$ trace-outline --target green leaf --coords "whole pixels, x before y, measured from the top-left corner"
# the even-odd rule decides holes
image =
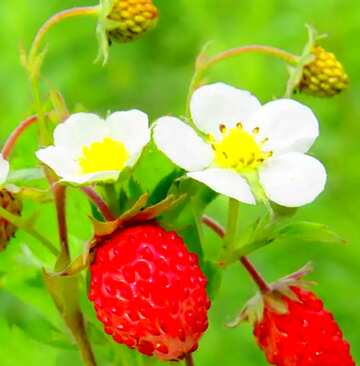
[[[26,304],[10,293],[3,289],[0,289],[0,317],[6,319],[10,327],[11,326],[17,326],[32,338],[42,343],[55,347],[69,349],[76,349],[70,341],[68,337],[52,324],[42,315],[35,309],[29,305]]]
[[[344,244],[347,242],[333,231],[326,225],[312,222],[300,221],[302,222],[295,222],[287,224],[281,227],[275,231],[275,235],[279,238],[290,239],[294,239],[309,242],[313,242],[335,244]]]

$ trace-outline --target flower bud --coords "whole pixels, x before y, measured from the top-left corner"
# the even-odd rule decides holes
[[[141,36],[156,25],[158,18],[158,11],[156,7],[152,2],[152,0],[118,0],[114,2],[111,10],[107,17],[108,20],[112,21],[113,26],[108,29],[107,33],[109,41],[128,42],[133,40]]]
[[[304,66],[301,80],[298,86],[298,90],[305,93],[321,97],[332,97],[346,89],[349,81],[348,77],[341,63],[337,60],[335,55],[318,46],[314,46],[311,51],[311,54],[315,57],[312,61]]]
[[[11,213],[15,215],[19,215],[21,211],[21,203],[12,193],[5,189],[0,189],[0,206],[5,209]],[[14,235],[17,229],[14,225],[10,223],[6,220],[0,216],[0,252],[4,250],[7,246],[9,242]]]

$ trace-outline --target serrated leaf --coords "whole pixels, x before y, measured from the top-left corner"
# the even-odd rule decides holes
[[[335,244],[344,244],[347,242],[333,231],[326,225],[317,223],[303,221],[301,222],[295,222],[287,224],[281,227],[274,232],[279,238],[300,240],[302,241]]]
[[[39,312],[31,306],[26,304],[10,293],[3,289],[0,289],[0,317],[6,319],[6,320],[10,326],[16,326],[23,330],[30,337],[42,343],[55,347],[69,349],[75,348],[66,335],[53,325]]]

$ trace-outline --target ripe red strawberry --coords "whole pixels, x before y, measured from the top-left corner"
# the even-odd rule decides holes
[[[89,298],[94,304],[98,318],[104,325],[105,330],[116,342],[125,344],[131,348],[137,348],[140,352],[149,356],[153,355],[163,360],[180,360],[187,353],[196,351],[199,340],[208,327],[207,314],[210,304],[206,291],[206,279],[199,266],[197,256],[189,253],[182,239],[174,232],[167,232],[157,224],[144,224],[117,231],[97,247],[94,260],[90,267],[91,279]]]
[[[256,324],[254,332],[259,345],[265,353],[268,363],[279,366],[356,366],[351,356],[349,344],[343,338],[342,333],[331,313],[324,309],[322,301],[316,297],[313,293],[303,290],[298,287],[290,287],[294,294],[298,297],[298,301],[285,296],[281,299],[287,304],[288,311],[282,314],[276,311],[265,302],[264,318]]]

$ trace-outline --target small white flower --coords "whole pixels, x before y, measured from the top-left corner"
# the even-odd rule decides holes
[[[0,186],[1,186],[6,182],[9,172],[9,162],[3,158],[3,156],[0,152]]]
[[[258,100],[247,91],[240,90],[222,83],[217,83],[199,88],[192,96],[191,105],[192,118],[197,128],[208,137],[202,138],[190,127],[179,119],[172,117],[163,117],[156,121],[153,134],[156,145],[164,153],[177,165],[188,171],[188,176],[207,185],[219,193],[249,204],[255,204],[256,200],[246,178],[250,173],[257,172],[261,184],[269,199],[283,206],[296,207],[312,202],[323,190],[326,182],[326,170],[320,162],[306,153],[319,135],[319,126],[316,117],[309,108],[293,100],[287,99],[276,100],[261,106]]]
[[[80,185],[96,182],[113,182],[117,180],[122,170],[135,164],[143,149],[150,139],[150,132],[147,114],[137,110],[113,113],[105,120],[92,113],[79,113],[71,115],[65,122],[57,126],[54,132],[54,145],[37,151],[36,155],[38,159],[50,167],[63,181]]]

